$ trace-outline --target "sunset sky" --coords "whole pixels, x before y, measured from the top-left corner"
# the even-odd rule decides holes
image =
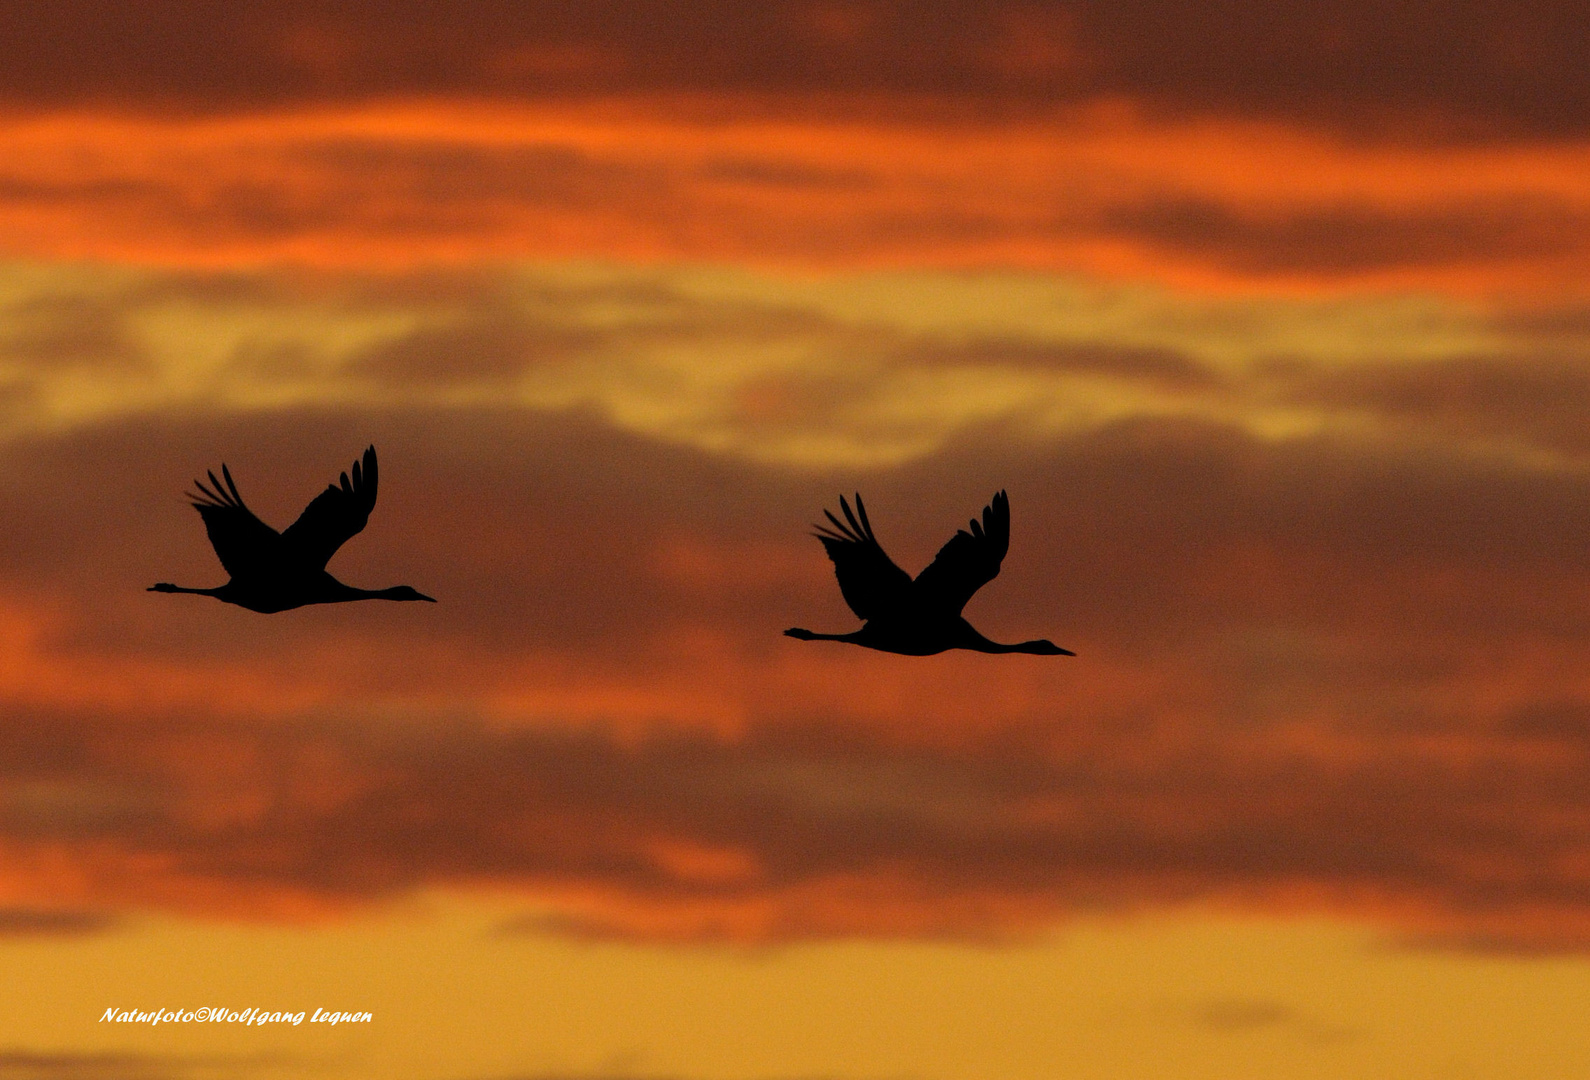
[[[1571,3],[808,1],[104,4],[59,0],[0,5],[0,1076],[0,1080],[1295,1080],[1569,1080],[1590,1067],[1590,82],[1590,11]],[[780,634],[856,627],[809,523],[860,490],[882,544],[912,574],[1001,488],[1014,516],[1007,564],[966,612],[993,639],[1049,638],[1080,655],[906,658]],[[225,461],[250,507],[280,528],[372,442],[381,453],[380,503],[329,569],[354,586],[413,585],[440,603],[319,606],[270,616],[146,586],[226,580],[184,490]],[[267,1027],[101,1024],[107,1007],[371,1011],[370,1025]]]

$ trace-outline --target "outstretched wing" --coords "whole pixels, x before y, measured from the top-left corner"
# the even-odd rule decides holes
[[[312,500],[299,517],[281,536],[284,544],[294,561],[311,570],[322,570],[340,547],[364,528],[376,501],[378,476],[376,454],[372,445],[364,452],[362,464],[354,462],[350,475],[346,471],[340,475],[340,486],[332,485]]]
[[[970,531],[960,530],[941,548],[934,561],[918,575],[914,583],[917,601],[924,609],[958,615],[977,590],[997,576],[1009,546],[1010,524],[1008,496],[1001,490],[983,511],[981,526],[975,519],[970,522]]]
[[[233,578],[248,577],[268,567],[279,558],[282,536],[257,517],[244,503],[226,466],[222,465],[223,484],[212,471],[207,472],[210,486],[199,480],[194,481],[198,491],[188,496],[203,520],[211,543],[224,568]]]
[[[899,612],[908,599],[911,587],[911,577],[893,562],[882,549],[873,533],[861,499],[857,493],[856,508],[860,520],[841,496],[841,504],[848,526],[825,509],[825,514],[833,528],[818,525],[814,534],[823,544],[832,562],[844,598],[856,615],[864,620]]]

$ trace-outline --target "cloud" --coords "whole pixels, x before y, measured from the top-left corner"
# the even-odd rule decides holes
[[[1124,346],[1095,341],[1058,342],[1016,338],[973,337],[957,341],[918,341],[903,345],[899,359],[902,368],[921,366],[1011,368],[1095,376],[1123,382],[1141,382],[1170,389],[1199,391],[1217,387],[1225,381],[1220,372],[1173,348],[1162,346]]]
[[[111,928],[116,921],[113,916],[96,911],[9,907],[0,909],[0,936],[49,935],[64,935],[69,936],[99,933]]]
[[[148,370],[138,344],[131,339],[115,305],[102,297],[65,293],[30,297],[6,311],[7,336],[0,344],[0,350],[20,366],[37,370],[83,369],[116,372],[129,370],[144,373]]]
[[[1239,1032],[1285,1024],[1295,1020],[1296,1010],[1279,1002],[1241,999],[1220,999],[1204,1002],[1193,1013],[1199,1023],[1220,1032]]]
[[[423,328],[410,335],[372,347],[348,363],[344,369],[349,375],[385,386],[428,387],[477,387],[497,382],[509,387],[538,366],[560,364],[591,352],[600,339],[591,331],[538,326],[504,311],[465,319],[456,324]]]
[[[0,273],[10,303],[0,304],[0,377],[10,409],[0,413],[0,434],[13,438],[170,412],[215,417],[279,409],[474,410],[545,417],[584,413],[629,434],[726,456],[811,470],[909,463],[993,426],[1029,444],[1139,421],[1226,425],[1272,441],[1316,434],[1353,442],[1430,443],[1527,461],[1566,461],[1581,453],[1575,304],[1528,308],[1391,296],[1324,299],[1209,298],[1033,275],[863,274],[808,280],[730,270],[546,266],[388,273],[160,272],[17,264]]]
[[[1318,1020],[1281,1001],[1264,999],[1216,998],[1196,1004],[1189,1012],[1194,1023],[1214,1033],[1237,1037],[1280,1032],[1301,1037],[1312,1043],[1335,1043],[1362,1038],[1365,1033],[1356,1029]]]
[[[1297,370],[1295,380],[1282,377],[1283,393],[1296,399],[1324,402],[1345,410],[1358,410],[1446,436],[1522,443],[1576,458],[1585,452],[1590,411],[1583,404],[1590,381],[1590,368],[1564,348],[1523,348],[1515,355],[1462,356],[1416,364],[1367,364],[1330,372]]]
[[[1578,242],[1570,235],[1581,208],[1520,198],[1446,206],[1389,208],[1370,204],[1276,208],[1247,208],[1205,200],[1173,198],[1105,211],[1110,225],[1120,235],[1141,237],[1174,253],[1208,260],[1257,275],[1311,273],[1324,276],[1477,262],[1498,263],[1535,263],[1577,256]]]
[[[1270,295],[1386,289],[1512,296],[1541,291],[1579,296],[1590,249],[1581,239],[1590,206],[1584,138],[1411,144],[1346,139],[1284,124],[1093,106],[1014,118],[993,127],[934,117],[876,116],[645,97],[597,101],[363,103],[215,116],[132,115],[96,109],[8,115],[0,129],[11,151],[0,171],[0,220],[12,258],[127,262],[207,269],[281,265],[370,269],[492,265],[517,259],[710,262],[811,270],[1014,267],[1161,282],[1183,290]]]
[[[847,738],[834,726],[727,741],[664,735],[625,745],[595,734],[497,730],[459,724],[398,732],[379,724],[330,724],[83,733],[83,764],[55,781],[68,791],[141,790],[137,814],[96,819],[25,816],[12,804],[2,817],[14,868],[8,888],[59,889],[87,876],[100,902],[171,907],[197,913],[289,914],[334,908],[425,886],[517,888],[562,915],[536,926],[599,936],[755,941],[853,934],[987,936],[1037,929],[1074,908],[1128,907],[1231,894],[1260,909],[1315,891],[1314,903],[1413,926],[1473,927],[1498,935],[1582,945],[1586,883],[1572,868],[1578,837],[1553,821],[1583,797],[1562,786],[1569,760],[1582,769],[1583,751],[1543,768],[1504,748],[1475,746],[1455,761],[1423,759],[1397,740],[1357,763],[1280,747],[1262,735],[1225,754],[1207,744],[1148,751],[1140,741],[1059,755],[1016,750],[922,751]],[[34,853],[47,846],[76,873],[53,881]],[[1510,793],[1542,786],[1552,793],[1524,798]]]
[[[1385,7],[1351,0],[1319,5],[1275,2],[1253,10],[1191,12],[1169,3],[1112,4],[1089,0],[1056,6],[938,0],[904,9],[867,0],[702,3],[685,12],[656,0],[579,7],[484,0],[446,18],[424,4],[394,0],[368,9],[335,11],[304,2],[284,3],[237,18],[193,1],[135,14],[81,2],[15,7],[0,26],[0,41],[16,59],[0,81],[0,92],[13,108],[98,103],[187,110],[240,109],[381,97],[545,98],[643,93],[746,94],[860,99],[852,108],[915,107],[994,117],[1069,101],[1133,96],[1157,110],[1297,117],[1347,128],[1436,133],[1584,133],[1585,93],[1577,66],[1588,28],[1578,7],[1549,0],[1521,5],[1471,4],[1453,11]]]
[[[518,413],[320,411],[103,426],[8,446],[0,589],[8,667],[0,692],[17,721],[0,734],[0,830],[8,905],[299,917],[429,887],[506,889],[524,896],[531,927],[645,939],[764,941],[852,934],[992,937],[1038,930],[1076,910],[1207,901],[1264,910],[1330,909],[1408,931],[1577,948],[1590,938],[1590,885],[1583,842],[1590,691],[1578,660],[1586,645],[1583,474],[1413,447],[1394,453],[1327,438],[1266,441],[1220,425],[1135,421],[1032,445],[986,430],[911,466],[801,473],[626,436],[597,420]],[[805,523],[840,490],[863,490],[886,548],[913,570],[999,486],[1011,490],[1016,520],[1010,559],[968,612],[991,637],[1048,635],[1082,654],[1074,661],[953,655],[920,661],[788,641],[784,625],[853,626]],[[354,605],[267,619],[201,599],[150,596],[148,580],[220,580],[197,521],[173,494],[192,470],[224,453],[254,506],[281,523],[344,462],[329,447],[382,446],[383,502],[332,569],[361,585],[412,581],[443,600],[420,614]]]
[[[1576,420],[1578,308],[1499,309],[1444,301],[1209,299],[1040,278],[870,275],[805,281],[723,271],[529,267],[383,274],[180,273],[19,266],[5,277],[5,373],[41,404],[0,441],[0,701],[16,721],[0,733],[0,903],[26,928],[153,907],[224,916],[307,917],[423,888],[504,889],[525,899],[515,932],[756,942],[852,934],[993,937],[1037,931],[1079,910],[1208,902],[1254,909],[1343,911],[1415,938],[1561,950],[1590,942],[1590,881],[1582,839],[1590,716],[1583,538],[1590,524]],[[863,491],[886,549],[913,572],[999,488],[1010,490],[1016,519],[1010,559],[968,614],[992,638],[1050,637],[1082,654],[1075,661],[948,655],[921,662],[783,639],[784,626],[853,627],[809,523],[842,492]],[[263,618],[201,598],[150,595],[153,580],[215,585],[222,575],[182,488],[224,460],[261,517],[281,527],[370,441],[382,449],[382,503],[331,569],[356,585],[415,584],[440,605],[347,605]],[[81,322],[127,344],[146,373],[135,377],[91,348],[41,348]],[[790,452],[823,437],[828,454]]]

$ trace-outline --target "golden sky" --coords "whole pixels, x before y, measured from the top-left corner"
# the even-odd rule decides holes
[[[0,20],[0,513],[0,969],[0,1080],[164,1080],[218,1076],[588,1080],[1575,1077],[1590,1057],[1590,674],[1590,105],[1582,72],[1590,19],[1571,5],[1017,3],[630,3],[578,4],[9,5]],[[853,627],[809,522],[859,489],[884,546],[912,573],[1000,488],[1014,508],[1009,560],[967,613],[993,639],[1051,638],[1079,657],[895,656],[782,637],[785,626]],[[253,509],[279,528],[371,442],[382,454],[380,506],[330,568],[352,585],[414,584],[438,605],[332,605],[267,616],[146,586],[224,580],[184,489],[224,460]],[[372,1025],[259,1028],[100,1024],[105,1008],[369,1009]]]

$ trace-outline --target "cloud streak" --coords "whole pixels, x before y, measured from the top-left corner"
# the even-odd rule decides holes
[[[939,119],[852,116],[645,98],[602,102],[381,104],[193,118],[85,112],[13,115],[0,123],[10,153],[0,173],[0,219],[12,257],[109,260],[209,268],[270,264],[386,268],[538,258],[729,262],[812,269],[1021,267],[1163,282],[1185,289],[1297,293],[1314,289],[1422,289],[1485,295],[1577,290],[1590,252],[1579,240],[1590,206],[1584,140],[1503,141],[1421,146],[1344,140],[1304,129],[1237,119],[1156,119],[1128,108],[1095,107],[990,126]]]
[[[12,626],[7,707],[19,719],[0,738],[0,840],[7,853],[4,903],[301,917],[430,887],[506,889],[525,896],[537,928],[648,939],[764,941],[851,934],[997,936],[1036,930],[1073,911],[1205,901],[1273,911],[1330,908],[1419,933],[1571,948],[1590,940],[1590,885],[1584,848],[1590,689],[1578,661],[1586,641],[1583,474],[1411,448],[1394,456],[1330,439],[1265,441],[1225,426],[1137,421],[1032,446],[972,441],[911,466],[805,474],[623,436],[598,423],[518,416],[360,412],[106,428],[11,447],[0,597]],[[157,495],[222,442],[250,448],[230,463],[266,516],[324,480],[323,448],[354,428],[383,447],[384,495],[373,525],[333,565],[349,581],[402,574],[431,587],[444,603],[401,625],[356,608],[267,621],[215,604],[170,605],[141,591],[152,569],[218,574],[190,511]],[[989,633],[1047,633],[1083,654],[1068,665],[951,655],[926,663],[791,643],[777,634],[790,619],[849,624],[820,553],[801,528],[838,486],[866,490],[880,534],[900,563],[916,568],[997,480],[1012,491],[1017,520],[1009,566],[973,603]]]
[[[1582,454],[1583,331],[1572,303],[1512,307],[1408,297],[1212,298],[1030,275],[862,274],[802,281],[748,272],[530,265],[511,269],[339,274],[149,272],[20,264],[0,273],[0,434],[16,438],[169,413],[216,417],[294,408],[488,410],[544,416],[591,414],[621,431],[729,457],[805,468],[868,467],[914,461],[993,426],[1031,443],[1135,420],[1213,422],[1268,440],[1319,434],[1365,444],[1422,442],[1560,468]]]
[[[1323,5],[1288,2],[1190,12],[1173,3],[1078,0],[1062,5],[931,0],[906,9],[867,0],[708,1],[684,11],[658,0],[567,5],[480,0],[447,15],[413,0],[395,0],[367,10],[336,10],[299,0],[239,16],[195,0],[135,13],[75,2],[14,5],[0,22],[0,41],[15,61],[0,78],[0,99],[17,109],[105,103],[171,111],[238,110],[399,97],[537,99],[667,93],[856,99],[874,111],[930,108],[974,116],[998,116],[1100,98],[1136,98],[1155,111],[1282,117],[1347,129],[1461,136],[1583,133],[1586,99],[1578,64],[1590,27],[1578,6],[1553,0],[1517,4],[1471,3],[1452,11],[1338,0]]]

